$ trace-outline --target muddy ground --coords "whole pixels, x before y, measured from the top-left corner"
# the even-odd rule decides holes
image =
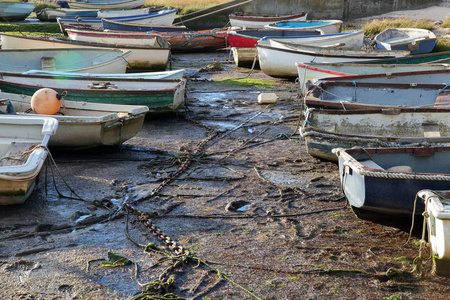
[[[420,222],[408,244],[410,221],[391,220],[385,221],[360,219],[355,216],[341,193],[337,165],[310,157],[298,134],[301,106],[296,82],[271,79],[258,70],[241,69],[228,62],[229,52],[219,51],[214,53],[174,55],[174,67],[188,67],[189,79],[186,104],[176,116],[148,117],[141,132],[118,151],[52,152],[57,167],[48,168],[37,188],[25,204],[18,206],[5,206],[0,208],[0,299],[129,299],[142,297],[144,292],[151,299],[159,299],[155,295],[173,294],[187,299],[432,299],[443,299],[450,291],[450,279],[430,275],[431,261],[423,261],[423,279],[408,274],[414,267],[412,260],[419,254]],[[177,254],[132,214],[115,213],[123,204],[150,214],[153,225],[183,248]],[[232,85],[219,86],[215,83],[230,77],[256,80],[263,79],[274,85],[266,88]],[[274,104],[257,104],[257,97],[262,92],[276,92],[280,99]],[[128,264],[121,266],[104,266],[109,252],[125,257]],[[106,199],[110,209],[98,207],[92,201]],[[213,62],[219,62],[219,70],[206,67]]]
[[[352,212],[341,192],[337,164],[310,157],[299,135],[301,104],[296,83],[267,77],[261,71],[237,68],[230,62],[227,50],[201,54],[174,54],[173,67],[186,69],[189,77],[186,103],[178,114],[161,117],[148,116],[141,132],[116,151],[51,152],[57,166],[50,164],[33,194],[24,205],[0,207],[0,299],[328,299],[447,299],[450,291],[450,279],[432,275],[430,259],[415,265],[412,260],[418,256],[422,222],[417,222],[410,240],[409,235],[411,220],[359,218]],[[228,78],[263,79],[272,86],[263,87],[216,84]],[[275,92],[280,98],[275,104],[257,104],[257,96],[263,92]],[[148,229],[135,215],[139,212],[150,213],[148,226],[154,226],[160,231]],[[125,258],[122,265],[114,266],[110,252]],[[410,273],[414,266],[421,266],[422,276],[417,272]],[[135,210],[124,213],[123,207],[130,207]],[[213,62],[219,62],[215,68],[207,67]],[[107,209],[94,200],[102,200]],[[422,257],[430,256],[426,248]]]

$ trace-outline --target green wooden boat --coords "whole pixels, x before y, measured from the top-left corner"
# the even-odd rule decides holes
[[[387,58],[376,60],[359,61],[354,63],[363,64],[365,63],[370,64],[425,64],[434,63],[432,64],[441,63],[450,63],[450,51],[446,51],[444,52],[437,52],[422,54],[411,55],[405,57]]]
[[[5,92],[28,95],[32,95],[38,90],[42,88],[51,88],[63,95],[65,99],[73,101],[115,104],[138,105],[146,105],[151,113],[157,113],[176,112],[179,108],[184,99],[186,80],[185,78],[171,80],[161,79],[138,79],[106,77],[91,77],[87,76],[73,77],[68,78],[63,76],[59,77],[42,75],[31,75],[0,72],[0,89]]]

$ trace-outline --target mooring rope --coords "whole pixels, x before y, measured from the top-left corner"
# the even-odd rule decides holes
[[[363,165],[356,161],[351,160],[345,162],[343,166],[348,166],[361,176],[365,176],[378,178],[397,179],[417,180],[436,181],[450,181],[450,175],[426,175],[422,173],[421,174],[417,173],[405,173],[382,171],[383,170],[377,171],[371,171],[365,170]],[[337,149],[337,153],[341,150]]]

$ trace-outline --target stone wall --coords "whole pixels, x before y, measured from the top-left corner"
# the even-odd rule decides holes
[[[184,25],[193,30],[220,28],[228,25],[228,16],[230,13],[243,12],[250,14],[263,14],[272,15],[295,14],[303,11],[308,13],[308,19],[330,19],[347,20],[382,14],[397,10],[416,9],[433,5],[437,1],[431,0],[254,0],[250,2],[247,0],[234,0],[227,3],[184,16],[175,20],[174,24],[179,25]],[[248,3],[240,4],[247,1]]]
[[[415,9],[432,5],[437,2],[434,0],[274,0],[255,0],[234,10],[255,14],[284,14],[297,13],[303,11],[308,12],[308,19],[334,19],[345,20],[364,17],[381,14],[396,10]]]

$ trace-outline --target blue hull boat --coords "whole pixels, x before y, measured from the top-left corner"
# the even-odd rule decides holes
[[[431,31],[423,29],[415,28],[391,28],[393,29],[388,29],[378,34],[374,39],[379,50],[385,50],[389,51],[394,50],[404,50],[411,51],[411,54],[418,54],[427,53],[431,52],[434,48],[436,43],[436,35]]]
[[[414,213],[418,215],[422,214],[425,208],[422,201],[416,201],[416,195],[421,189],[442,190],[450,190],[450,147],[431,146],[431,147],[375,148],[359,148],[345,149],[339,148],[332,150],[338,155],[340,178],[343,192],[352,206],[363,210],[402,217],[411,217]]]

